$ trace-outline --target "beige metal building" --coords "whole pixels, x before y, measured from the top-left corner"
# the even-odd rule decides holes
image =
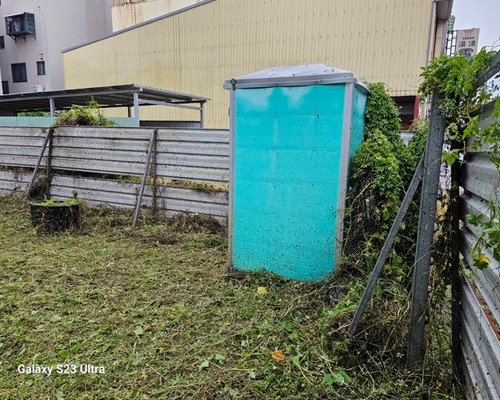
[[[212,101],[207,105],[205,120],[207,127],[228,128],[228,94],[221,87],[225,79],[275,66],[320,63],[352,71],[363,81],[381,81],[386,83],[391,95],[412,115],[421,68],[433,57],[440,53],[443,47],[444,23],[450,16],[453,0],[206,0],[197,4],[121,31],[103,39],[67,50],[63,53],[65,86],[69,88],[126,83],[137,83],[209,97]],[[147,114],[147,119],[162,119],[161,110],[151,108]],[[177,109],[171,119],[190,119],[187,111]]]
[[[200,2],[203,0],[113,0],[112,17],[113,32],[118,31],[154,18],[180,9]]]
[[[63,73],[62,50],[68,47],[92,40],[111,33],[111,0],[2,0],[0,4],[0,66],[2,78],[2,90],[4,94],[13,93],[62,89],[64,85]]]

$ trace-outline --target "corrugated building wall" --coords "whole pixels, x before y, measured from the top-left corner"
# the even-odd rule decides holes
[[[221,88],[225,79],[275,66],[321,63],[352,71],[363,81],[384,81],[393,96],[415,95],[418,86],[420,69],[435,52],[436,22],[435,4],[430,0],[231,0],[207,0],[185,11],[158,18],[99,41],[66,51],[63,56],[65,69],[65,87],[70,88],[133,82],[205,96],[211,98],[206,114],[206,127],[228,128],[228,94]],[[164,111],[154,107],[141,113],[144,119],[162,119]],[[189,119],[189,111],[173,110],[168,116],[175,119]]]
[[[176,10],[201,2],[203,0],[143,0],[139,1],[121,0],[117,1],[115,0],[112,10],[112,14],[113,32],[135,25]]]

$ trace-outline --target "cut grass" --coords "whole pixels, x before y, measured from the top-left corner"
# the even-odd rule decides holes
[[[349,320],[337,317],[356,306],[346,296],[338,303],[337,293],[347,293],[348,287],[331,289],[331,283],[299,283],[262,273],[248,274],[238,281],[226,279],[226,238],[209,232],[172,231],[173,227],[145,225],[135,230],[129,228],[131,215],[87,210],[83,230],[53,236],[39,235],[31,228],[26,204],[15,198],[0,198],[0,399],[374,399],[457,398],[458,394],[451,381],[448,365],[440,365],[441,358],[433,358],[423,372],[411,373],[403,371],[393,348],[404,345],[390,343],[391,355],[383,352],[380,332],[393,332],[396,326],[386,326],[384,331],[372,326],[375,343],[370,343],[370,332],[365,329],[360,337],[366,345],[352,345],[331,322],[344,323]],[[23,375],[16,370],[19,364],[29,365],[88,364],[105,367],[105,374],[81,374]],[[400,323],[406,312],[395,306],[392,297],[381,304],[387,323]],[[363,287],[351,284],[351,294]],[[335,307],[328,298],[334,292]]]

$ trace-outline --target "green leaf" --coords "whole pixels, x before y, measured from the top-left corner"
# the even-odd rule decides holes
[[[250,379],[254,380],[255,378],[256,380],[256,373],[254,371],[250,371],[248,375]]]
[[[52,322],[57,322],[62,320],[62,317],[60,315],[56,314],[54,315],[50,318],[51,323]]]
[[[333,385],[337,385],[344,386],[348,384],[352,381],[352,379],[345,371],[345,370],[338,368],[331,374],[327,374],[324,376],[322,381],[325,386],[332,387]]]
[[[210,366],[210,362],[207,360],[206,360],[202,362],[199,367],[199,370],[205,369],[209,367]]]
[[[57,353],[57,354],[60,359],[64,361],[65,360],[67,360],[70,356],[70,352],[67,350],[62,350]]]
[[[483,215],[479,214],[477,215],[467,214],[466,216],[466,220],[468,224],[475,226],[477,226],[481,223],[483,219]]]
[[[459,154],[457,149],[455,149],[449,152],[443,152],[442,160],[451,166],[459,159]]]
[[[135,328],[133,332],[138,336],[143,335],[144,333],[143,327],[139,326]]]

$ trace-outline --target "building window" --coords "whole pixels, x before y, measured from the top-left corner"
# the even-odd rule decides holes
[[[13,82],[27,82],[26,63],[18,63],[16,64],[11,64]]]
[[[0,37],[0,49],[4,49],[5,48],[5,44],[4,37],[3,35],[1,36]]]
[[[2,81],[2,88],[3,94],[8,94],[10,93],[9,89],[9,85],[8,81]]]
[[[46,75],[45,62],[46,61],[37,61],[37,74],[40,75]]]

